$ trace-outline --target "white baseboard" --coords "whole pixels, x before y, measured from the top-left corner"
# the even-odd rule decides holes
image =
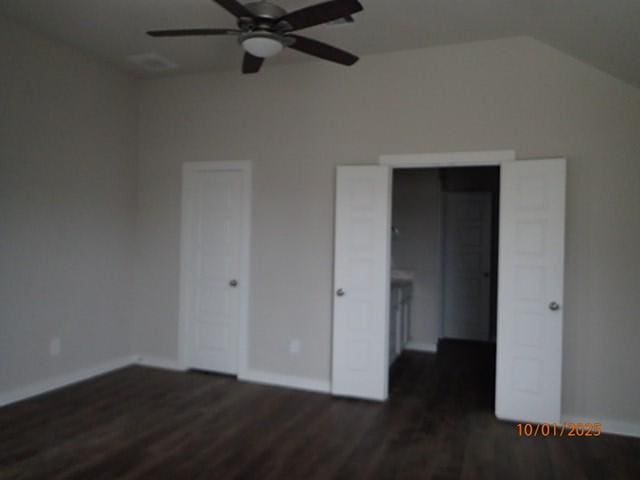
[[[289,375],[271,373],[252,369],[249,369],[237,377],[241,380],[256,383],[290,388],[315,392],[326,393],[330,393],[330,382],[325,380],[319,380]]]
[[[182,367],[177,360],[171,358],[151,355],[135,355],[135,361],[138,365],[157,368],[169,370],[181,371],[185,371],[187,368]]]
[[[14,389],[0,394],[0,407],[76,383],[131,365],[139,365],[164,369],[182,371],[186,370],[175,360],[170,358],[148,355],[132,355],[112,360],[67,374],[56,376],[39,382]],[[315,392],[330,393],[330,382],[326,381],[249,369],[239,377],[240,380],[263,384],[290,388]]]
[[[81,369],[68,374],[59,375],[28,385],[16,388],[0,394],[0,406],[4,406],[16,402],[76,383],[86,380],[93,377],[107,373],[114,370],[128,366],[135,362],[134,356],[126,356],[98,364],[91,367]]]
[[[433,353],[437,353],[437,343],[430,343],[410,340],[405,346],[405,350],[424,352]]]
[[[597,419],[573,416],[563,416],[563,422],[568,423],[600,423],[602,426],[602,430],[604,433],[620,435],[640,438],[640,424],[636,423],[617,420]]]

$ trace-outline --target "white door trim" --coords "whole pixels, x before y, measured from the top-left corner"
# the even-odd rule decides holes
[[[185,179],[188,173],[205,170],[214,171],[223,171],[227,170],[242,171],[245,177],[247,186],[244,190],[242,213],[241,277],[244,281],[246,288],[242,288],[242,297],[240,311],[240,321],[238,327],[238,377],[243,377],[248,369],[248,330],[250,287],[251,208],[252,202],[252,166],[250,161],[211,161],[209,162],[185,162],[182,167],[181,237],[180,242],[180,294],[179,317],[178,346],[178,359],[180,368],[184,369],[188,367],[187,355],[188,341],[187,337],[186,296],[188,289],[187,280],[192,277],[187,259],[186,246],[190,244],[189,220],[187,207],[189,198],[192,194],[185,186]]]
[[[380,156],[379,163],[382,165],[387,165],[393,168],[423,168],[427,167],[431,168],[459,166],[483,166],[500,165],[507,162],[511,162],[516,160],[514,150],[499,150],[495,151],[480,151],[418,154],[402,154],[384,155]]]
[[[383,155],[379,157],[379,164],[389,166],[391,176],[394,169],[431,168],[472,166],[501,166],[502,164],[516,161],[516,154],[515,150],[497,150],[495,151],[480,151],[410,154],[403,154]],[[389,344],[389,332],[386,328],[385,335],[385,345]],[[443,325],[441,317],[439,324],[440,334],[442,334]],[[390,229],[388,233],[390,242],[391,233]],[[386,269],[390,271],[390,262]],[[436,345],[434,351],[438,350]]]
[[[516,154],[515,150],[496,150],[494,151],[443,152],[439,153],[405,154],[393,154],[381,155],[379,158],[379,164],[388,166],[392,169],[434,168],[474,166],[500,166],[504,164],[516,161]],[[440,337],[444,332],[443,316],[443,310],[440,313],[440,321],[438,327]],[[442,224],[440,230],[441,235],[440,242],[441,247],[444,240]],[[440,266],[442,274],[443,264]]]

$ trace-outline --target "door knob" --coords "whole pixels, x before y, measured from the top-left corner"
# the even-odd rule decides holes
[[[232,287],[236,287],[238,285],[238,281],[234,279],[230,281],[229,284]]]
[[[560,309],[560,305],[556,302],[554,301],[549,304],[549,309],[552,311],[557,311]]]
[[[341,288],[336,291],[336,295],[340,297],[344,296],[345,294],[344,290]]]

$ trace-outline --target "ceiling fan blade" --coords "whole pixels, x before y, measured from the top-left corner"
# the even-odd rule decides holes
[[[286,36],[295,39],[295,41],[289,48],[330,61],[344,65],[350,66],[356,63],[359,58],[353,54],[329,45],[306,37],[291,34]]]
[[[242,4],[235,0],[212,0],[233,15],[238,18],[243,17],[251,17],[253,16],[249,10]]]
[[[196,28],[192,29],[161,30],[152,31],[148,31],[147,34],[153,37],[180,37],[182,36],[225,35],[242,33],[238,30],[228,29],[202,28]]]
[[[260,69],[264,61],[264,58],[254,56],[248,53],[245,53],[243,61],[242,70],[243,73],[248,74],[253,73],[257,73]]]
[[[303,8],[287,14],[280,18],[279,21],[285,21],[292,27],[291,31],[299,30],[350,16],[364,9],[358,0],[331,0],[304,8]]]

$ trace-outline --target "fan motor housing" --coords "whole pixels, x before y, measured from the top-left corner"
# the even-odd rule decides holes
[[[251,13],[253,17],[242,17],[238,18],[238,28],[245,32],[259,31],[266,32],[277,32],[282,33],[291,29],[290,25],[285,21],[277,21],[282,17],[287,14],[286,10],[274,4],[262,1],[245,4],[245,6]]]
[[[287,11],[279,6],[265,1],[254,2],[248,3],[244,5],[255,17],[262,18],[270,20],[274,20],[279,18],[285,15]]]

